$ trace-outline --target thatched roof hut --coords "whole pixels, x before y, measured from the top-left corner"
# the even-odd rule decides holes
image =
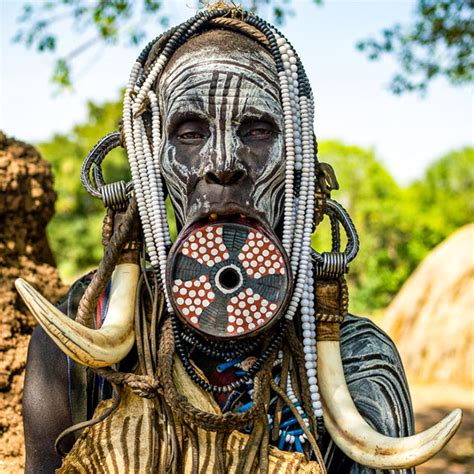
[[[450,383],[472,387],[474,375],[473,365],[474,357],[474,348],[472,342],[474,323],[474,223],[460,229],[433,250],[419,266],[402,288],[385,313],[383,326],[395,341],[400,352],[410,379],[417,383],[433,382]]]

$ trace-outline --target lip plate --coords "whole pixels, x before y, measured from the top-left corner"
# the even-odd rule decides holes
[[[166,283],[171,304],[173,309],[180,319],[186,326],[199,333],[206,338],[216,340],[237,340],[256,336],[261,333],[270,329],[282,318],[288,306],[293,290],[294,281],[291,272],[289,260],[285,252],[281,243],[274,233],[272,229],[267,227],[250,217],[232,214],[225,216],[218,216],[213,219],[200,219],[189,225],[179,234],[168,255],[168,261],[166,275]],[[252,331],[242,334],[236,334],[221,336],[204,331],[190,323],[186,317],[182,315],[172,292],[174,267],[173,263],[180,249],[189,236],[199,228],[220,223],[225,224],[233,223],[242,225],[253,230],[257,230],[267,237],[278,249],[283,259],[286,275],[286,294],[274,316],[266,323]],[[210,213],[205,213],[208,217]]]

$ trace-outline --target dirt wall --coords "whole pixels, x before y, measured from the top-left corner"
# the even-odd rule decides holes
[[[7,137],[0,130],[0,473],[17,473],[22,471],[24,454],[21,407],[24,372],[29,338],[36,323],[27,310],[16,291],[14,285],[16,278],[21,277],[34,285],[51,301],[57,301],[66,291],[60,281],[47,240],[45,229],[54,212],[55,193],[53,189],[53,178],[50,165],[42,159],[34,147]]]

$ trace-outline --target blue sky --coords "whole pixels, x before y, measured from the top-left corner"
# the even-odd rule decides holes
[[[387,84],[396,67],[391,57],[379,62],[370,62],[354,48],[356,41],[378,33],[381,29],[399,21],[408,21],[415,5],[415,1],[358,1],[327,0],[322,7],[315,6],[310,0],[293,0],[292,4],[296,14],[282,29],[295,47],[302,60],[313,87],[316,103],[315,130],[320,139],[338,138],[346,142],[372,148],[399,182],[406,183],[422,174],[427,164],[452,149],[473,143],[473,103],[472,88],[453,88],[442,79],[433,82],[425,99],[416,95],[394,96],[387,90]],[[75,124],[85,120],[87,99],[97,102],[117,99],[119,90],[127,81],[130,68],[141,49],[103,46],[78,58],[73,93],[55,94],[50,81],[53,59],[49,54],[39,55],[11,42],[23,1],[0,0],[1,31],[0,42],[1,73],[0,78],[0,128],[19,139],[34,142],[46,140],[57,132],[67,132]],[[165,0],[172,24],[182,21],[193,14],[193,0]],[[58,31],[60,36],[60,52],[65,55],[88,36],[79,38],[72,33],[72,25],[64,22]],[[161,31],[159,27],[150,25],[147,41]]]

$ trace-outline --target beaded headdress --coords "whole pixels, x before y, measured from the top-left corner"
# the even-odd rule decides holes
[[[168,252],[171,242],[165,207],[165,193],[160,168],[160,146],[162,135],[159,103],[154,87],[174,52],[189,39],[212,27],[230,28],[254,39],[271,53],[277,70],[284,120],[285,159],[286,163],[283,226],[281,241],[295,279],[293,289],[279,335],[272,345],[272,351],[280,343],[288,324],[300,309],[306,366],[315,415],[319,418],[322,414],[316,378],[316,335],[314,289],[314,274],[337,278],[347,271],[347,264],[355,257],[358,247],[358,239],[349,217],[340,205],[329,199],[329,190],[337,185],[328,165],[317,163],[317,143],[313,132],[314,102],[312,91],[303,66],[293,47],[280,31],[252,13],[216,4],[211,8],[201,12],[180,25],[154,39],[143,49],[133,66],[124,97],[122,139],[127,151],[144,239],[150,262],[165,293],[168,311],[173,311],[166,283]],[[113,205],[124,200],[127,190],[125,183],[95,187],[88,178],[91,167],[99,165],[105,154],[92,150],[91,155],[96,157],[85,162],[83,176],[86,188],[103,198],[106,204]],[[330,214],[334,243],[332,252],[320,254],[311,249],[311,235],[324,213]],[[346,252],[339,252],[339,222],[349,235]],[[118,137],[114,136],[100,143],[100,149],[107,151],[118,142]],[[148,125],[143,117],[146,110],[151,116],[151,131],[147,134]],[[150,61],[152,50],[154,59]]]

